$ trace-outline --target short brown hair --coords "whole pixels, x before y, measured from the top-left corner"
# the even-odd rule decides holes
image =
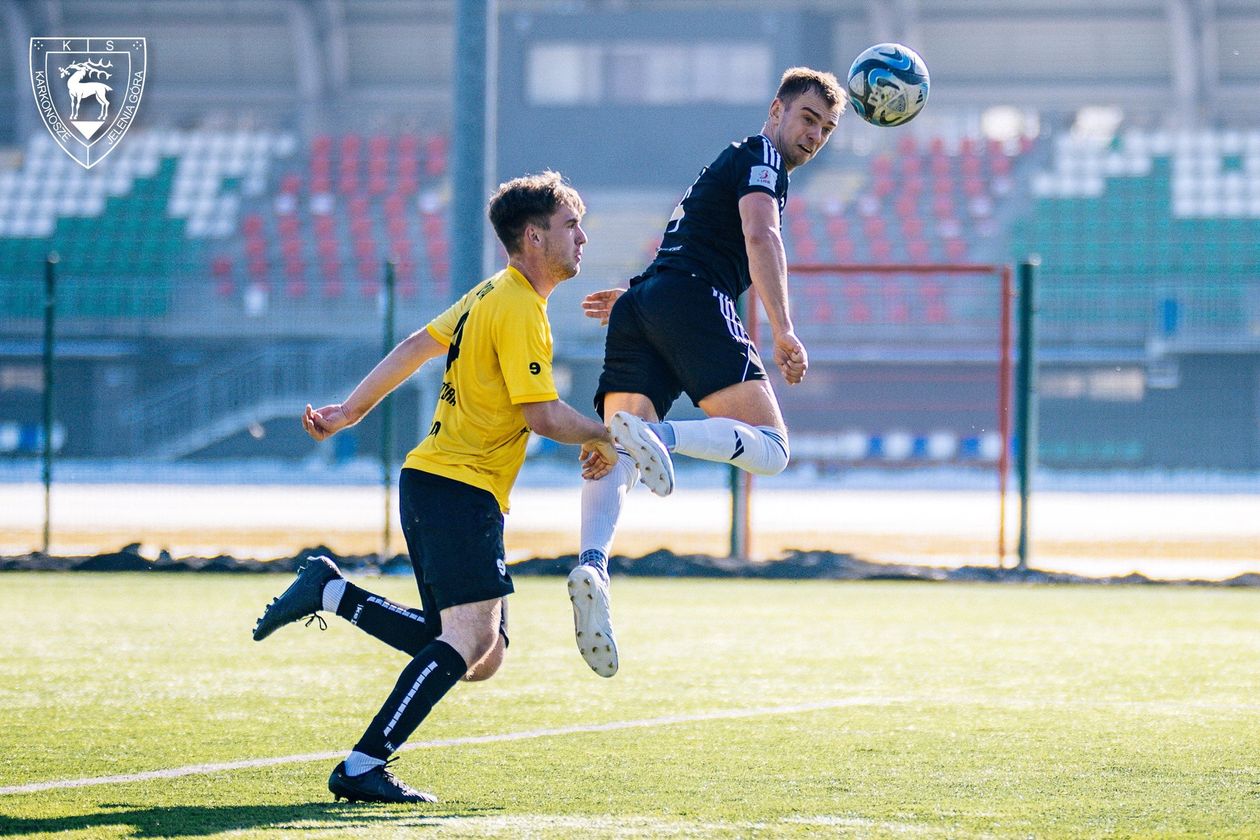
[[[786,105],[799,96],[808,92],[815,92],[830,106],[839,108],[842,113],[847,100],[837,77],[832,72],[820,71],[801,66],[789,68],[783,73],[776,97]]]
[[[568,206],[580,215],[585,213],[585,207],[578,193],[558,172],[548,170],[542,173],[519,177],[501,184],[489,202],[488,215],[497,236],[510,256],[520,254],[525,226],[532,224],[548,230],[550,217],[562,206]]]

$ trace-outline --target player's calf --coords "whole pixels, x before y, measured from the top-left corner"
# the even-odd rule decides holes
[[[790,454],[786,432],[772,426],[753,426],[727,417],[711,417],[703,420],[689,421],[668,421],[663,424],[673,430],[674,444],[669,448],[673,452],[704,460],[727,462],[751,473],[766,476],[776,475],[784,470],[789,462]]]

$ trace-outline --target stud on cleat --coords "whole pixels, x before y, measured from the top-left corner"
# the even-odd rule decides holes
[[[349,802],[414,803],[430,803],[439,801],[434,795],[411,787],[394,776],[387,768],[397,759],[391,759],[385,763],[359,775],[352,776],[346,773],[344,761],[338,764],[329,776],[328,787],[337,802],[343,797]]]
[[[582,564],[573,569],[568,578],[567,584],[574,615],[575,637],[579,651],[590,668],[600,676],[611,677],[616,674],[619,666],[617,651],[611,623],[609,587],[606,575],[593,566]]]

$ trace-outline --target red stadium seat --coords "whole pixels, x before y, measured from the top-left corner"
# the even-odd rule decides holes
[[[938,325],[949,322],[947,306],[945,302],[943,286],[938,280],[928,277],[921,280],[919,286],[919,290],[924,306],[925,321],[930,324]]]
[[[447,136],[438,134],[429,136],[425,142],[425,162],[424,171],[431,176],[440,175],[446,171],[447,159]]]
[[[344,284],[340,276],[341,268],[338,262],[326,262],[321,265],[323,277],[321,288],[321,296],[327,299],[333,299],[341,297],[344,293]]]
[[[865,324],[870,323],[872,314],[868,299],[867,289],[862,281],[851,277],[845,277],[843,291],[847,322],[854,324]]]
[[[356,238],[353,243],[353,248],[356,259],[361,261],[374,259],[376,255],[376,246],[374,240],[367,238]]]
[[[409,222],[405,216],[399,214],[388,216],[386,223],[387,229],[391,236],[395,238],[408,236],[410,229]]]
[[[798,261],[808,263],[813,263],[817,262],[818,256],[818,249],[817,242],[811,237],[802,237],[795,240],[793,244],[794,258]]]
[[[214,288],[217,295],[221,297],[228,297],[235,291],[235,284],[232,277],[232,263],[230,258],[225,256],[217,256],[212,259],[211,266],[211,272],[215,280]]]
[[[880,286],[884,317],[890,324],[904,324],[910,322],[910,309],[903,281],[892,278],[882,280]]]
[[[305,296],[307,288],[305,278],[305,266],[300,258],[286,258],[284,266],[286,282],[284,288],[287,296],[293,298],[300,298]]]
[[[443,236],[443,218],[438,214],[434,214],[426,213],[422,215],[422,229],[426,237],[431,238]]]

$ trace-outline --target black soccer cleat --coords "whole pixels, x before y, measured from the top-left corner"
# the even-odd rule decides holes
[[[323,607],[322,596],[324,586],[330,581],[342,576],[339,569],[333,561],[324,556],[311,556],[299,571],[296,578],[285,591],[268,605],[257,622],[253,632],[253,640],[260,641],[270,635],[282,626],[315,615]]]
[[[380,765],[360,775],[354,776],[346,774],[344,762],[338,763],[329,777],[328,786],[336,801],[344,798],[351,802],[408,803],[429,803],[439,801],[433,794],[414,789],[394,776],[387,768],[395,759],[390,759],[386,764]]]

